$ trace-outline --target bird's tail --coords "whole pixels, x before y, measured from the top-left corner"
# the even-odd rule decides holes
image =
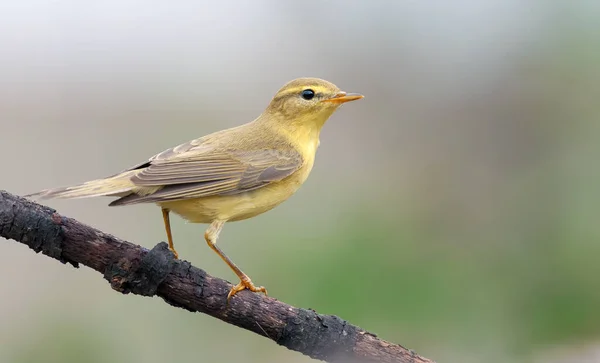
[[[35,193],[24,196],[26,197],[38,197],[43,199],[54,198],[72,199],[102,196],[120,196],[129,194],[135,188],[134,184],[130,181],[133,171],[132,172],[128,172],[104,179],[99,179],[86,182],[82,184],[60,188],[48,189]]]

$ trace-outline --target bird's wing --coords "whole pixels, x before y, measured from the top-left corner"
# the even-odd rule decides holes
[[[226,150],[214,148],[209,144],[196,140],[159,153],[146,163],[137,165],[129,170],[140,170],[129,179],[136,186],[146,190],[156,188],[156,192],[146,195],[130,194],[112,202],[111,205],[121,205],[145,202],[154,202],[185,199],[221,195],[231,195],[257,189],[275,181],[279,181],[290,175],[300,168],[303,162],[301,155],[291,147],[283,150],[265,149],[256,149],[245,151]]]

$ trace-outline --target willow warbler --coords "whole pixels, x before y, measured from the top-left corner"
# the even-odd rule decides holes
[[[307,178],[312,168],[319,143],[320,130],[331,115],[344,103],[363,98],[360,94],[346,93],[330,82],[315,78],[300,78],[288,82],[277,92],[264,112],[253,121],[240,126],[213,133],[166,150],[141,163],[112,176],[62,188],[44,190],[27,196],[39,196],[43,198],[75,198],[105,196],[119,197],[108,205],[119,206],[140,203],[156,203],[161,208],[170,250],[178,257],[174,248],[170,225],[169,212],[174,212],[190,222],[211,224],[203,234],[208,246],[218,254],[240,279],[239,283],[230,290],[227,299],[246,288],[254,292],[267,292],[264,287],[254,285],[251,280],[216,244],[219,234],[226,222],[242,220],[253,217],[272,209],[293,195]]]

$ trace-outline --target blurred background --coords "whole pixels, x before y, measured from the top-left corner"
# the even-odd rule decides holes
[[[20,195],[110,175],[181,142],[255,119],[283,83],[300,76],[325,78],[347,91],[364,93],[365,99],[342,107],[325,126],[312,176],[294,197],[273,211],[247,221],[227,224],[219,245],[270,295],[293,305],[336,315],[439,362],[600,362],[600,167],[600,1],[495,0],[354,2],[346,1],[159,2],[111,0],[96,2],[26,0],[0,3],[0,120],[1,188]],[[115,294],[99,274],[86,268],[77,270],[33,253],[23,245],[2,240],[0,246],[0,362],[160,362],[169,361],[310,362],[308,358],[210,317],[169,307],[160,299]],[[165,239],[159,208],[149,205],[108,209],[109,198],[46,202],[63,214],[148,248]],[[172,223],[179,256],[219,276],[235,282],[233,274],[201,239],[206,225],[187,224],[175,216]]]

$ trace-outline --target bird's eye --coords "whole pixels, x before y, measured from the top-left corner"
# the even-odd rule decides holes
[[[315,92],[311,89],[306,89],[302,91],[302,98],[304,98],[306,100],[310,100],[315,97]]]

